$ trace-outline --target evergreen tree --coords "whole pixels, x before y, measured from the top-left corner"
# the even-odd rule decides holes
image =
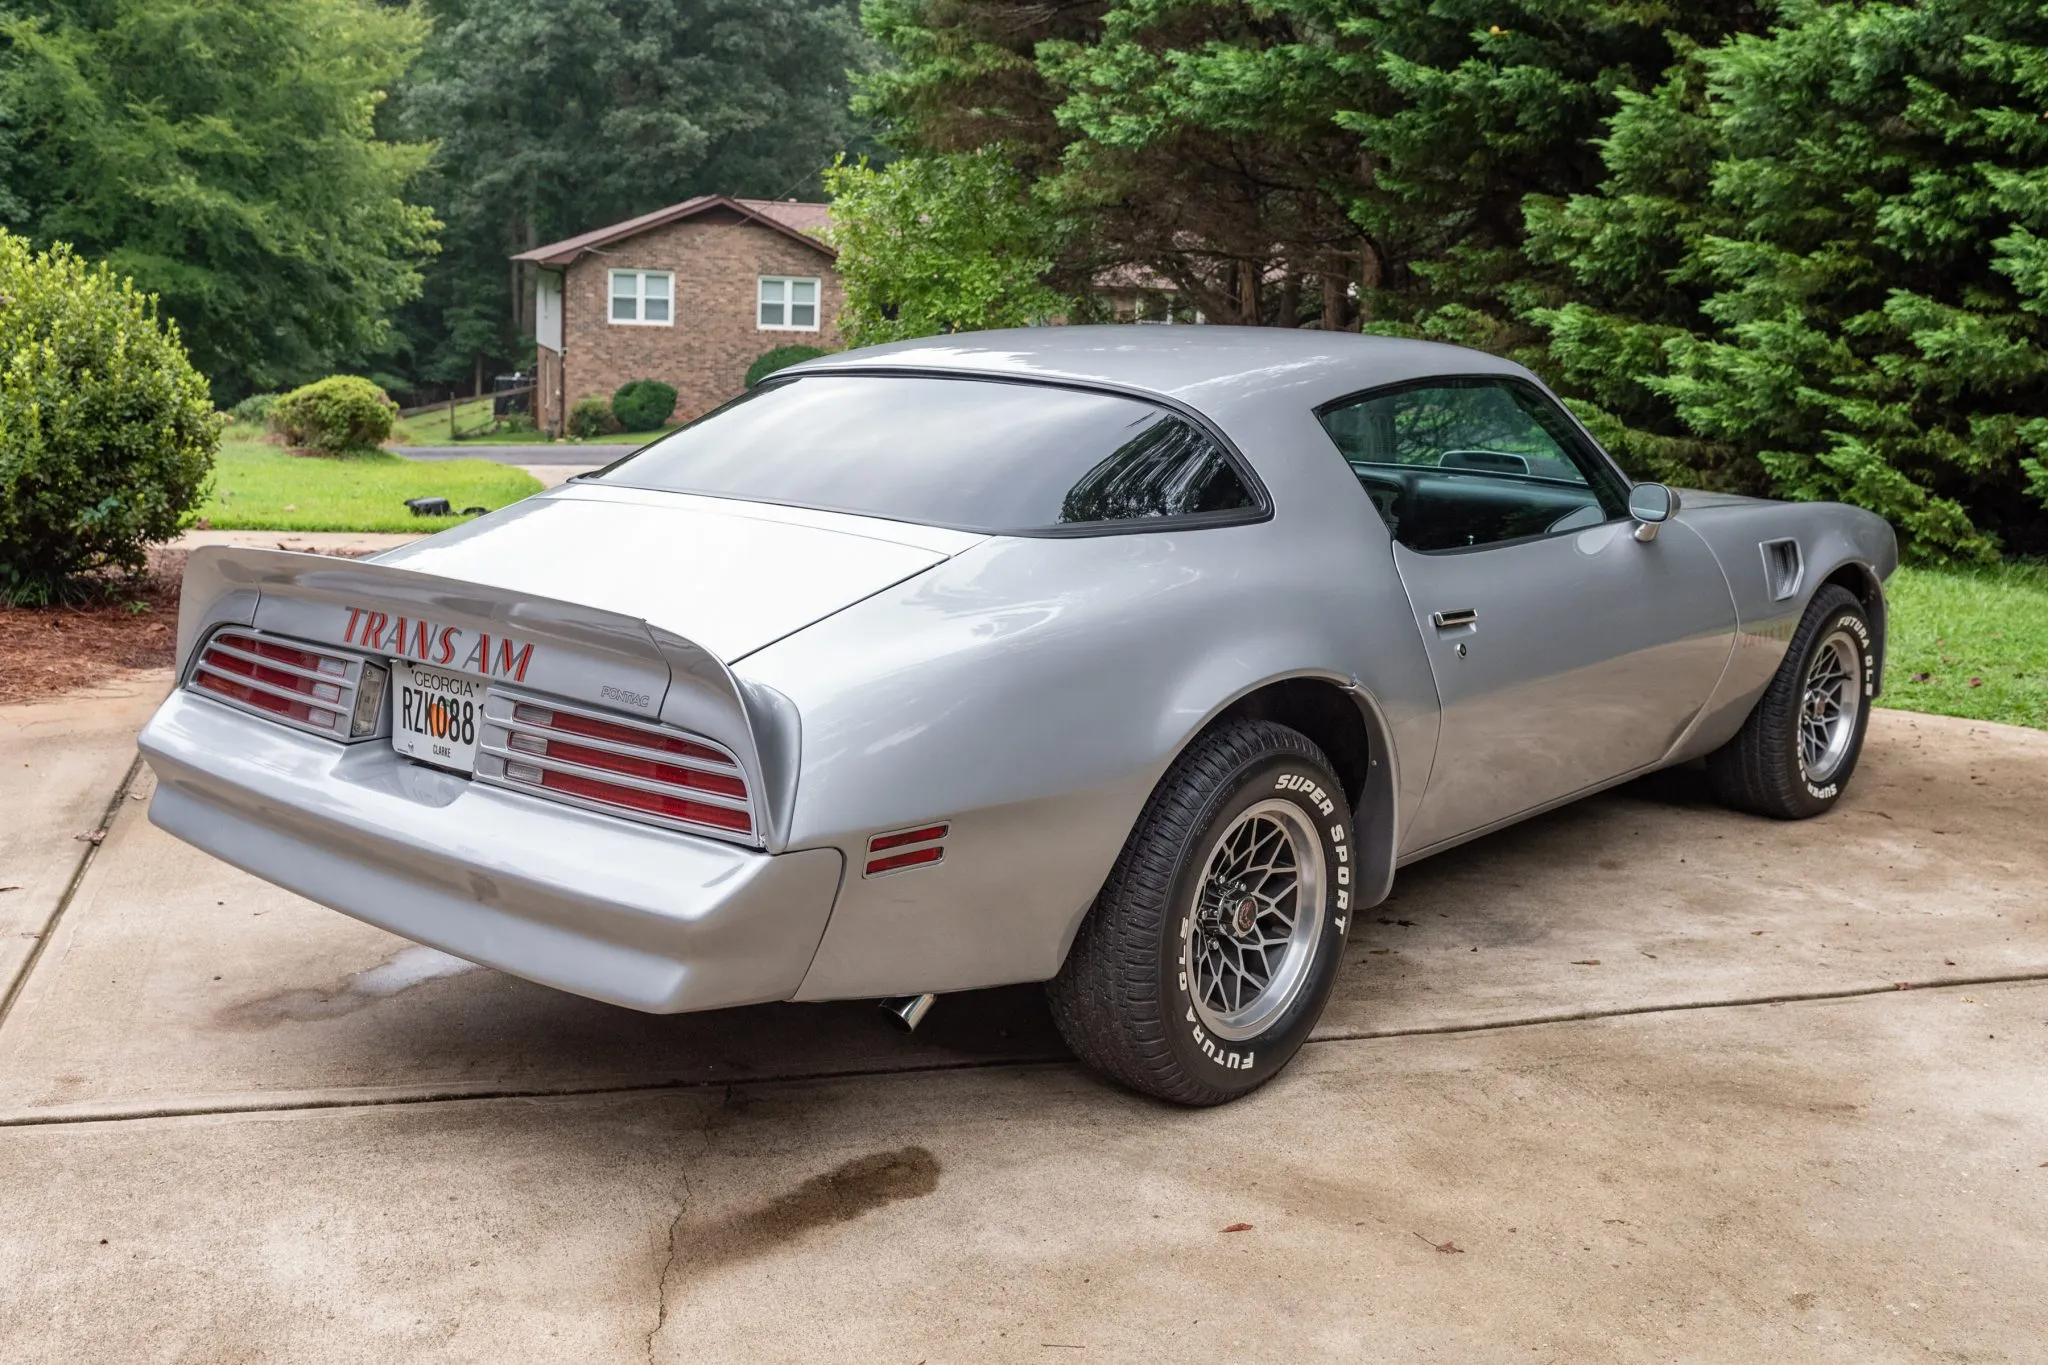
[[[1280,0],[1254,6],[1226,0],[1112,0],[1097,6],[1056,7],[1011,0],[870,0],[863,16],[895,62],[865,83],[866,101],[905,150],[955,152],[996,145],[1078,224],[1055,273],[1072,289],[1103,265],[1132,262],[1163,273],[1213,321],[1418,331],[1507,348],[1518,311],[1501,300],[1520,275],[1521,197],[1532,190],[1591,189],[1602,170],[1589,144],[1622,92],[1650,88],[1672,59],[1671,37],[1711,40],[1757,20],[1750,4],[1724,1],[1681,7],[1597,0]]]
[[[1531,258],[1564,274],[1567,295],[1529,312],[1548,333],[1550,369],[1604,412],[1619,441],[1647,458],[1704,469],[1719,483],[1796,497],[1845,499],[1887,515],[1921,557],[1986,558],[2001,542],[2035,553],[2048,548],[2038,503],[2048,500],[2048,101],[2048,8],[1999,0],[1923,0],[1914,4],[1786,1],[1778,28],[1693,53],[1654,94],[1625,101],[1604,144],[1607,178],[1595,193],[1530,199]]]

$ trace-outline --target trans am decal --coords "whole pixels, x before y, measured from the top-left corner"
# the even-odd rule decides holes
[[[523,681],[533,654],[533,643],[481,632],[467,632],[459,628],[352,606],[343,642],[391,656],[455,668],[474,674]]]

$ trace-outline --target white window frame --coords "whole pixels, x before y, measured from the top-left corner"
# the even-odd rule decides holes
[[[611,269],[607,271],[606,318],[612,325],[633,326],[673,326],[675,317],[674,272],[666,270],[628,269]],[[651,298],[665,298],[668,315],[666,319],[646,319],[646,303]],[[633,299],[635,316],[626,319],[616,316],[614,301],[626,297]],[[665,283],[664,293],[650,295],[647,290],[648,281],[657,279]],[[618,292],[621,280],[628,278],[633,281],[633,290],[629,295]]]
[[[815,333],[821,331],[823,295],[822,277],[801,277],[762,275],[757,278],[756,307],[756,330],[769,331],[790,331]],[[807,325],[785,321],[777,323],[763,322],[764,310],[771,305],[783,309],[782,315],[786,320],[797,305],[793,300],[794,286],[807,283],[813,289],[813,321]],[[777,289],[778,297],[772,300],[768,297],[771,285]]]

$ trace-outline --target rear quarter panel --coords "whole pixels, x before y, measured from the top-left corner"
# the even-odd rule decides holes
[[[1386,721],[1403,805],[1418,803],[1435,739],[1435,693],[1381,523],[1334,452],[1328,489],[1304,505],[1297,490],[1275,489],[1275,518],[1248,526],[1068,539],[996,538],[738,663],[737,673],[789,697],[801,715],[803,754],[788,847],[839,846],[849,859],[848,876],[801,999],[967,988],[1051,977],[1155,785],[1182,746],[1230,702],[1270,680],[1307,675],[1360,686]],[[869,835],[940,820],[951,823],[944,863],[870,879],[860,876]]]

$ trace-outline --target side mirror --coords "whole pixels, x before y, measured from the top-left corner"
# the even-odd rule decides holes
[[[1660,526],[1674,516],[1679,509],[1679,498],[1676,491],[1662,484],[1647,483],[1637,485],[1631,490],[1628,500],[1628,513],[1638,523],[1634,535],[1638,541],[1647,543],[1655,540]]]

